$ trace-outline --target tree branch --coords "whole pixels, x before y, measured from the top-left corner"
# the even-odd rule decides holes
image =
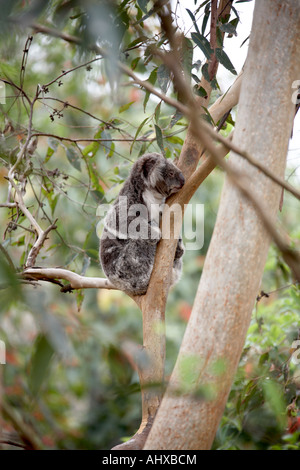
[[[1,405],[0,403],[2,413],[12,424],[15,429],[19,434],[27,449],[36,450],[40,450],[45,448],[39,436],[37,435],[35,430],[27,423],[23,419],[16,411],[14,408],[4,401],[2,401]]]
[[[31,267],[34,265],[36,258],[46,239],[49,232],[56,228],[57,219],[45,230],[43,230],[27,208],[24,202],[21,192],[18,188],[13,179],[12,176],[8,176],[9,180],[12,186],[15,190],[15,201],[18,206],[22,211],[29,221],[34,228],[38,236],[29,253],[25,265],[27,267]]]
[[[215,50],[217,46],[217,36],[216,34],[217,30],[218,8],[217,6],[218,0],[211,0],[211,14],[210,37],[210,44],[211,48],[213,51],[213,53],[209,61],[208,72],[210,80],[211,80],[215,77],[218,66],[218,62],[216,56]]]
[[[69,281],[71,291],[74,289],[101,288],[119,290],[107,279],[103,278],[91,277],[87,277],[79,275],[71,271],[61,268],[47,268],[31,267],[25,269],[21,274],[21,278],[28,280],[40,280],[44,281],[59,280],[57,279]]]
[[[230,164],[224,161],[223,157],[224,150],[214,144],[212,138],[221,142],[224,146],[247,159],[249,163],[255,166],[274,182],[288,190],[296,197],[300,200],[300,193],[279,177],[266,168],[257,160],[239,148],[230,141],[223,137],[213,129],[199,117],[198,107],[196,101],[191,95],[190,88],[183,75],[178,69],[178,64],[170,61],[168,63],[174,75],[176,82],[183,88],[182,93],[187,97],[190,104],[189,109],[189,115],[191,126],[191,131],[199,146],[202,145],[209,153],[215,164],[221,166],[240,191],[252,204],[263,223],[267,231],[275,243],[281,251],[286,262],[289,265],[298,281],[300,280],[300,257],[297,252],[289,247],[279,235],[275,226],[269,216],[263,208],[260,201],[257,200],[255,196],[248,188],[247,183],[248,179],[246,175],[240,172]],[[171,262],[168,269],[171,270]],[[174,253],[175,248],[170,252]]]

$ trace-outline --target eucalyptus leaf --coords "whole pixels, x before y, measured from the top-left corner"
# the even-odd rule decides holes
[[[193,66],[193,44],[191,40],[187,38],[184,38],[182,51],[183,55],[182,62],[184,70],[188,76],[189,77],[190,77],[192,68]]]
[[[166,93],[167,92],[168,84],[170,80],[170,72],[168,67],[164,64],[163,64],[159,66],[157,70],[157,81],[159,86],[163,92],[164,93]]]
[[[156,67],[150,74],[148,78],[148,80],[153,86],[156,82],[157,78],[157,71],[158,67]],[[144,103],[143,101],[144,112],[146,111],[146,107],[149,100],[150,94],[151,93],[147,90],[145,94]]]
[[[51,360],[54,355],[54,350],[52,346],[45,335],[39,335],[35,343],[35,350],[31,359],[29,378],[29,386],[33,395],[37,395],[42,385],[45,380],[49,375],[49,371]]]
[[[77,153],[73,147],[68,147],[66,150],[66,155],[70,163],[76,170],[81,171],[81,160]]]
[[[137,138],[145,124],[148,122],[149,118],[145,118],[139,126],[134,137],[134,139],[131,145],[130,152],[130,154],[135,143]]]
[[[50,159],[53,154],[54,154],[58,147],[59,143],[59,141],[58,140],[51,137],[49,137],[48,140],[48,147],[44,162],[47,163]]]
[[[170,128],[172,128],[183,116],[182,112],[181,114],[177,109],[175,113],[173,116],[172,116],[170,124]]]
[[[135,101],[132,101],[123,105],[119,108],[119,113],[121,113],[129,109],[130,107],[134,102]]]
[[[155,128],[156,136],[157,143],[159,147],[163,154],[164,155],[165,155],[165,151],[164,147],[163,138],[162,132],[160,128],[157,124],[155,124]]]
[[[219,62],[228,70],[235,75],[237,75],[237,73],[235,69],[228,56],[223,49],[219,48],[218,47],[215,51],[216,56]]]
[[[141,9],[144,13],[147,13],[147,5],[149,2],[149,0],[137,0],[137,3]]]
[[[198,27],[197,22],[193,13],[188,9],[185,10],[188,12],[188,13],[192,21],[197,33],[200,34],[199,28]]]
[[[197,33],[192,33],[191,35],[192,39],[197,46],[199,47],[206,57],[208,59],[210,59],[211,55],[212,55],[213,51],[211,48],[209,41],[204,37],[204,35]]]

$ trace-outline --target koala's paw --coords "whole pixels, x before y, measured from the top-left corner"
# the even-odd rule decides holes
[[[182,257],[185,251],[185,248],[181,237],[180,239],[179,237],[178,241],[175,254],[175,259],[178,259]]]
[[[153,223],[149,223],[149,233],[150,235],[148,239],[148,243],[152,245],[153,245],[157,244],[160,240],[162,236],[161,231],[158,225],[157,224],[152,222]]]

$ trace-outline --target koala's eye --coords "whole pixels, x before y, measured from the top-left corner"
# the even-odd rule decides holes
[[[171,170],[171,172],[170,170],[168,174],[169,176],[170,177],[174,177],[175,176],[175,172]]]

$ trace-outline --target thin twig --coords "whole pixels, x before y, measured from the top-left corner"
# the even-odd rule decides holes
[[[15,271],[15,267],[11,258],[6,250],[0,242],[0,250],[4,255],[9,265],[13,271]]]
[[[26,68],[28,57],[29,50],[32,42],[33,37],[32,36],[28,36],[26,41],[25,44],[23,52],[21,67],[20,74],[20,88],[23,89],[23,87],[25,76]]]
[[[98,57],[96,58],[91,60],[83,64],[81,64],[70,69],[66,71],[62,71],[62,73],[54,79],[49,82],[46,84],[42,85],[42,89],[44,90],[57,81],[61,78],[74,71],[81,68],[86,67],[92,63],[96,61],[98,61],[102,59],[104,57]]]
[[[15,183],[14,180],[10,179],[12,180],[10,181],[12,185],[15,190],[17,196],[16,201],[17,204],[29,221],[36,231],[38,235],[41,235],[43,232],[42,228],[39,225],[31,213],[27,208],[24,202],[23,197],[19,189]]]
[[[53,230],[57,228],[56,223],[58,219],[56,219],[47,229],[40,234],[30,250],[26,261],[25,268],[34,266],[37,256],[44,243],[47,238],[47,236],[51,230]]]
[[[125,132],[125,131],[117,127],[113,124],[107,121],[105,121],[79,107],[72,104],[67,101],[52,97],[44,97],[40,98],[37,98],[42,101],[45,106],[49,106],[44,103],[45,100],[56,101],[64,105],[64,109],[69,108],[79,111],[92,118],[98,121],[107,126],[107,128],[112,128],[121,132]]]
[[[36,136],[43,137],[49,137],[54,138],[61,141],[72,142],[74,143],[79,142],[100,142],[98,143],[105,142],[134,142],[132,141],[139,142],[152,142],[156,140],[156,137],[150,139],[146,138],[140,138],[134,139],[133,137],[129,138],[119,138],[121,139],[115,138],[99,138],[101,139],[95,138],[71,138],[60,136],[54,134],[39,132],[37,132],[32,134],[32,138]],[[168,137],[167,135],[166,138]]]
[[[23,197],[20,191],[15,183],[11,177],[10,181],[12,185],[15,190],[16,196],[16,202],[18,206],[22,211],[29,221],[34,228],[38,236],[29,253],[25,265],[27,267],[31,267],[34,265],[36,258],[46,239],[49,232],[57,227],[55,224],[57,220],[53,223],[44,231],[40,226],[29,210],[27,208],[24,202]]]
[[[4,83],[13,87],[20,92],[22,96],[24,96],[30,106],[31,102],[31,101],[25,91],[17,85],[11,81],[7,79],[0,78],[0,82],[1,81]]]
[[[14,428],[19,434],[27,449],[39,450],[45,448],[39,436],[35,432],[32,426],[25,422],[20,414],[16,412],[16,410],[6,402],[2,400],[1,406],[1,410],[4,416],[10,421]]]

